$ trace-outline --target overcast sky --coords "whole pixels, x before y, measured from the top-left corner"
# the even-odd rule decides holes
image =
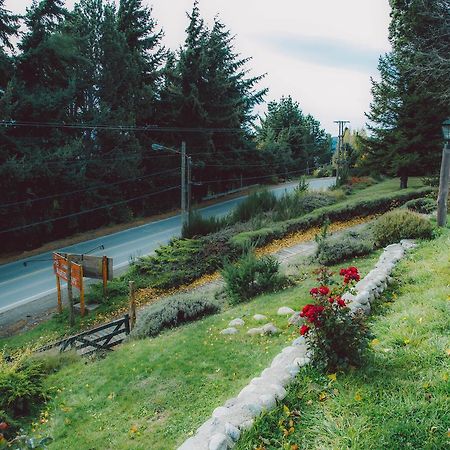
[[[377,76],[377,63],[379,55],[391,49],[387,38],[390,12],[388,0],[344,0],[340,2],[333,0],[200,0],[199,4],[202,15],[209,24],[217,13],[221,19],[236,36],[235,43],[236,50],[244,56],[254,57],[249,66],[253,75],[268,73],[260,86],[269,88],[268,100],[277,100],[283,95],[291,95],[300,105],[303,111],[315,115],[330,134],[337,135],[337,127],[333,120],[350,120],[352,128],[359,128],[365,124],[364,112],[368,110],[370,99],[370,76]],[[192,10],[193,0],[142,0],[153,8],[154,16],[165,33],[164,44],[174,50],[183,42],[187,23],[186,11]],[[22,14],[32,0],[6,0],[5,8]],[[67,7],[72,8],[75,0],[66,0]]]

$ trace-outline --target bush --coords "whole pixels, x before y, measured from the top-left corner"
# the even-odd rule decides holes
[[[279,274],[279,263],[273,256],[265,256],[259,259],[250,251],[235,264],[229,264],[224,267],[222,274],[226,285],[225,290],[231,304],[235,304],[249,300],[259,294],[266,292],[272,292],[282,287],[287,281],[285,277]]]
[[[412,200],[406,202],[404,206],[408,209],[415,212],[425,214],[429,214],[436,210],[437,206],[436,200],[431,198],[423,197],[425,198],[420,198]]]
[[[46,399],[46,391],[43,385],[43,381],[46,374],[41,363],[31,360],[27,353],[7,360],[0,352],[0,422],[8,423],[8,428],[4,434],[6,439],[10,439],[18,429],[19,424],[16,420],[31,414],[33,408],[37,408]]]
[[[433,236],[433,227],[430,221],[424,217],[407,209],[398,209],[387,213],[375,221],[373,227],[373,231],[376,244],[383,247],[390,244],[399,242],[402,239],[410,239],[419,238],[428,239]]]
[[[331,290],[325,283],[330,282],[332,274],[325,270],[320,270],[318,280],[321,286],[311,289],[310,293],[315,303],[305,305],[299,315],[304,318],[305,322],[300,328],[300,332],[305,338],[311,357],[311,363],[316,367],[325,371],[332,372],[352,366],[361,364],[363,355],[368,344],[369,334],[363,313],[358,313],[353,316],[342,297],[360,278],[357,268],[351,267],[341,270],[340,274],[344,279],[341,285]]]
[[[218,231],[223,228],[227,225],[227,220],[225,219],[213,217],[205,218],[197,211],[193,211],[190,216],[188,223],[184,223],[182,229],[182,238],[190,238],[200,236],[204,236]]]
[[[277,202],[276,196],[271,191],[263,190],[264,191],[253,193],[251,194],[236,207],[232,214],[231,219],[234,222],[245,222],[258,215],[273,210]]]
[[[368,227],[366,229],[359,231],[349,231],[337,236],[326,236],[325,238],[319,239],[315,257],[320,264],[328,266],[341,262],[353,257],[366,255],[370,253],[374,250],[374,238]]]
[[[194,321],[208,315],[214,314],[220,311],[220,306],[217,302],[204,298],[191,296],[173,296],[152,305],[144,309],[139,315],[135,326],[130,335],[130,338],[136,338],[141,339],[147,337],[153,337],[159,334],[163,330],[169,328],[176,327],[189,322]]]

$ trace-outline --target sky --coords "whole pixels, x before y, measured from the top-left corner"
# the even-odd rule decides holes
[[[236,51],[244,57],[253,57],[248,66],[251,75],[267,74],[259,85],[270,89],[265,101],[278,100],[283,96],[291,95],[299,104],[304,113],[313,115],[330,134],[337,135],[335,120],[349,120],[351,129],[362,128],[366,122],[364,112],[368,110],[371,99],[370,88],[370,76],[377,78],[377,63],[380,55],[390,50],[388,31],[390,9],[388,0],[345,0],[338,2],[333,0],[199,0],[200,12],[208,25],[217,14],[236,37],[234,43]],[[154,16],[165,34],[163,43],[169,48],[176,49],[183,43],[188,22],[186,12],[192,10],[193,0],[143,0],[144,4],[152,7]],[[5,0],[5,8],[22,14],[32,0]],[[66,7],[72,8],[75,0],[66,0]],[[257,112],[264,114],[265,106],[260,106]]]

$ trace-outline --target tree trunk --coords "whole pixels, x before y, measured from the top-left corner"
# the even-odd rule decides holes
[[[408,176],[406,175],[401,175],[400,178],[400,189],[406,189],[408,184]]]

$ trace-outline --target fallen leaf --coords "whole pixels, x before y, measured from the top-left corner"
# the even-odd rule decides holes
[[[331,374],[329,374],[328,377],[331,381],[336,381],[337,377],[337,374],[335,373]]]
[[[327,394],[325,392],[321,392],[319,395],[319,401],[323,401],[327,398]]]
[[[354,399],[357,401],[362,401],[362,397],[360,393],[358,391],[355,395]]]
[[[133,424],[130,429],[131,434],[132,433],[136,433],[138,430],[138,429],[137,425]]]
[[[371,346],[375,346],[379,345],[380,342],[379,339],[376,338],[371,341]]]

